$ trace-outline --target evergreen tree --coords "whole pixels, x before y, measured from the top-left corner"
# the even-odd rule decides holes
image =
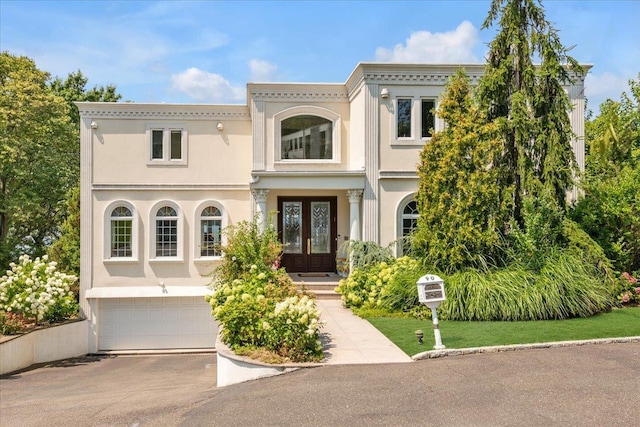
[[[492,0],[490,10],[482,28],[489,28],[498,20],[498,31],[490,46],[485,74],[479,82],[478,98],[487,113],[487,120],[494,122],[499,129],[503,146],[502,153],[494,165],[499,171],[499,186],[504,189],[510,188],[509,197],[514,221],[519,227],[524,228],[522,209],[525,195],[535,196],[539,188],[553,194],[557,203],[563,210],[566,206],[566,192],[570,187],[577,170],[570,142],[573,136],[567,112],[571,110],[571,103],[562,86],[570,81],[570,71],[583,72],[578,63],[567,54],[569,50],[561,44],[557,31],[546,19],[540,0]]]
[[[470,265],[496,264],[501,262],[502,240],[498,225],[505,222],[510,209],[501,194],[505,189],[498,186],[498,170],[490,166],[499,158],[501,147],[496,126],[489,122],[473,101],[468,79],[463,70],[459,70],[450,80],[440,100],[437,115],[447,122],[446,128],[434,135],[422,150],[418,171],[420,180],[417,198],[420,214],[417,230],[413,240],[413,249],[431,265],[445,271],[455,270]]]

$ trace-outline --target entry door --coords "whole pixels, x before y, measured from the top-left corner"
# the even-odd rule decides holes
[[[337,197],[278,197],[278,231],[283,247],[282,264],[288,272],[335,272],[336,240],[336,213]]]

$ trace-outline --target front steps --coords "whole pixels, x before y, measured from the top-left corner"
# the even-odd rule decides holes
[[[301,289],[306,289],[315,295],[316,299],[329,300],[341,300],[341,295],[337,293],[334,290],[338,285],[339,280],[343,278],[334,273],[321,274],[315,275],[306,275],[303,273],[289,273],[289,275],[295,284]]]

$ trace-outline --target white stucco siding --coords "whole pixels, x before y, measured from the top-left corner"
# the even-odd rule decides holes
[[[407,197],[417,192],[418,179],[396,178],[380,179],[380,204],[381,208],[380,215],[380,240],[381,245],[385,246],[397,240],[400,230],[398,211],[400,205]]]
[[[93,277],[91,287],[114,286],[155,286],[161,282],[173,286],[189,286],[209,283],[210,279],[209,275],[219,261],[201,260],[198,254],[199,237],[198,209],[211,202],[222,208],[225,220],[224,224],[228,225],[251,219],[250,207],[251,197],[248,188],[244,190],[195,190],[181,189],[151,190],[147,189],[135,190],[94,190],[93,197],[94,226],[92,230],[92,247],[94,256],[92,262]],[[182,256],[179,260],[162,262],[153,260],[151,251],[154,222],[152,210],[162,201],[171,202],[179,207],[182,218],[182,225],[179,231]],[[134,219],[137,223],[137,235],[134,243],[137,247],[137,259],[113,261],[108,259],[109,235],[108,209],[119,201],[124,201],[134,207]]]

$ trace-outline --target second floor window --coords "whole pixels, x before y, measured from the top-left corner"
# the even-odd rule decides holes
[[[397,101],[397,120],[396,124],[397,134],[397,138],[412,138],[412,99],[404,98],[399,98]]]
[[[298,160],[302,159],[327,160],[333,159],[333,122],[322,117],[310,115],[299,115],[282,120],[281,125],[281,159],[286,160]]]
[[[153,127],[149,129],[149,164],[182,165],[186,164],[186,145],[187,141],[186,132],[183,128],[165,127],[166,128]]]
[[[434,112],[435,106],[435,100],[431,99],[421,99],[421,138],[432,138],[435,126],[435,116]]]

